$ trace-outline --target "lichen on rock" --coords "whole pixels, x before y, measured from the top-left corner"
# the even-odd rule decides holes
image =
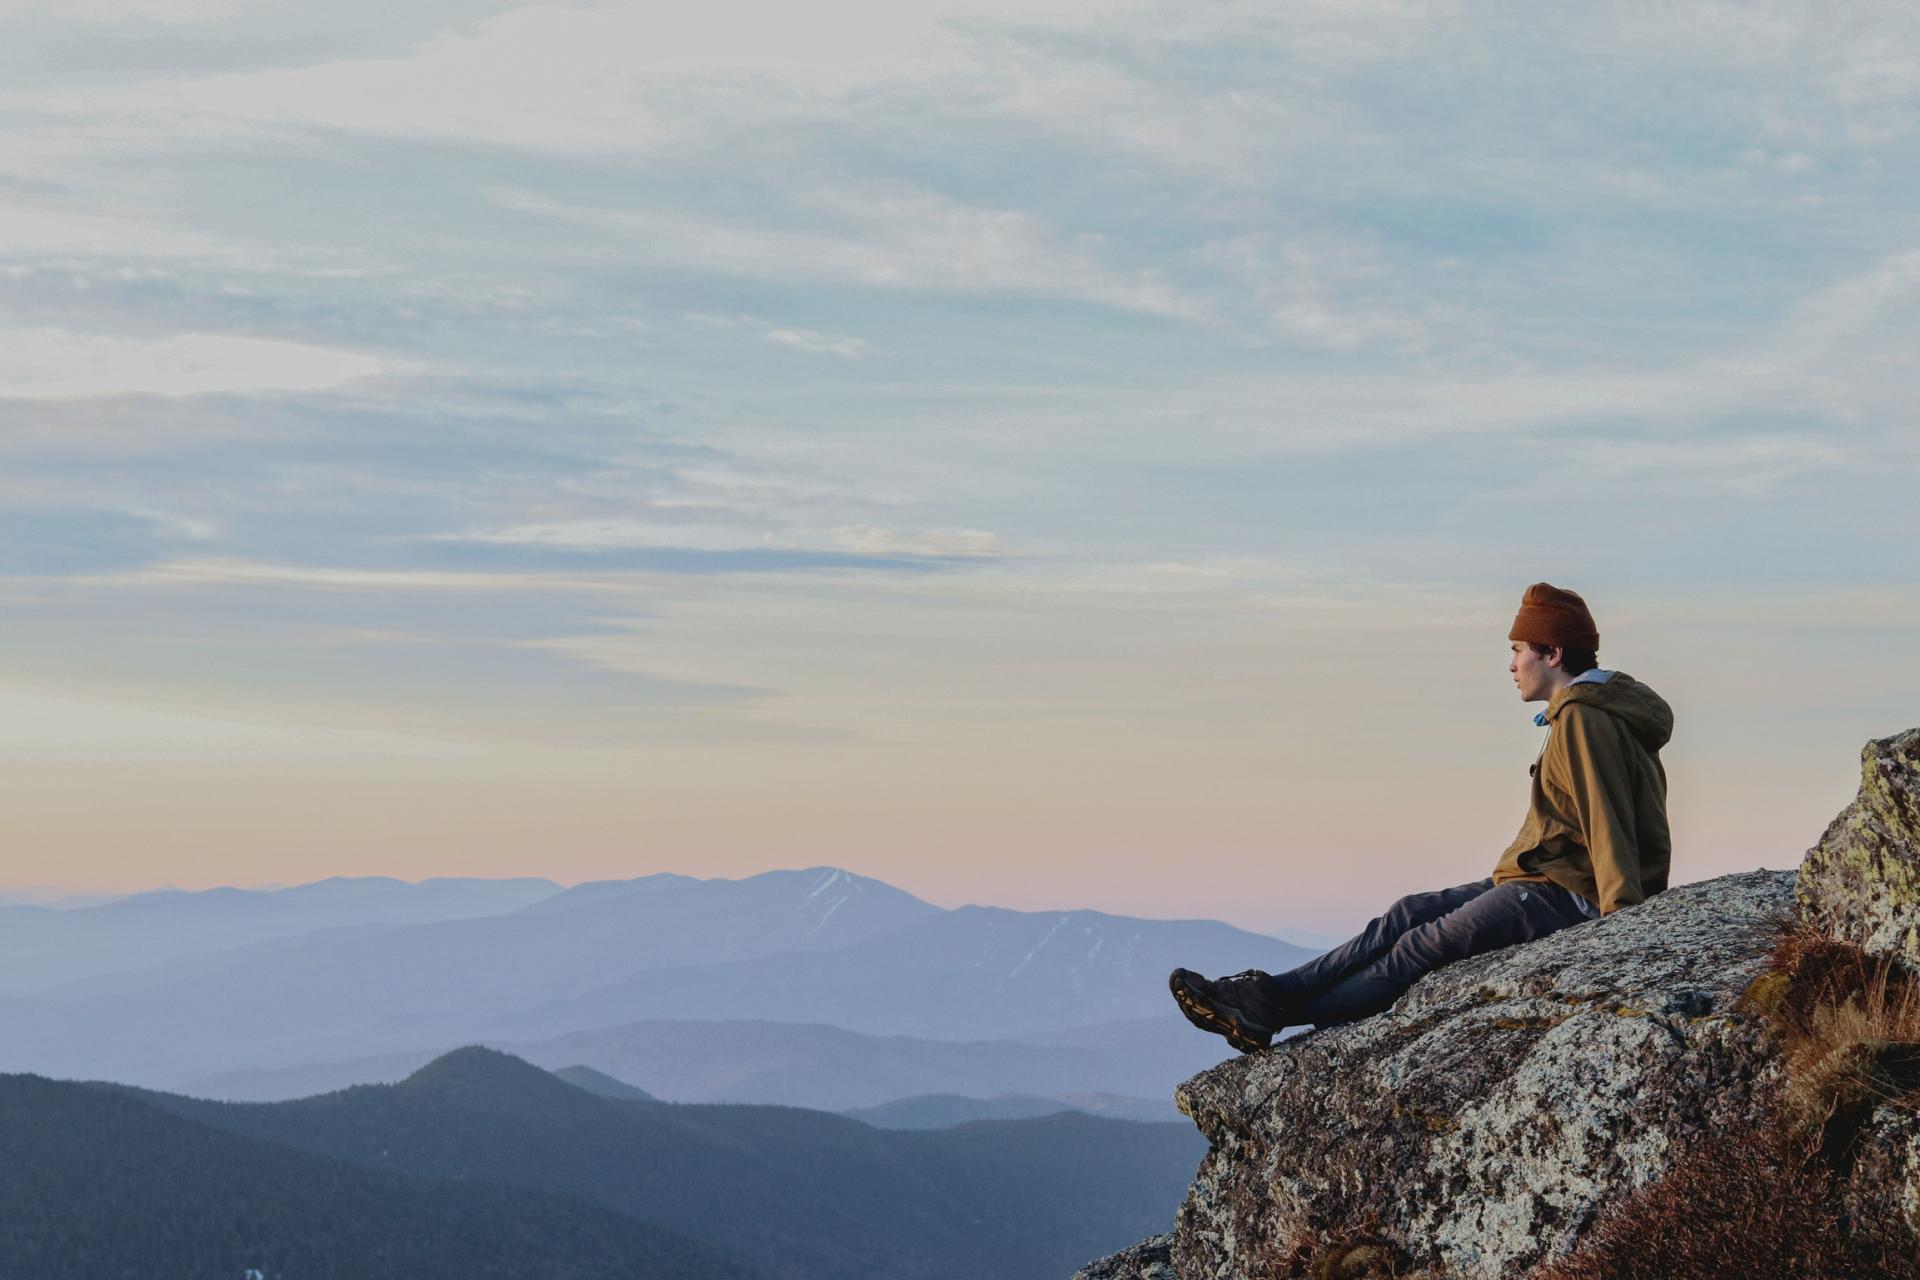
[[[1831,823],[1818,844],[1807,853],[1799,872],[1798,899],[1805,918],[1837,938],[1855,943],[1871,954],[1892,956],[1920,971],[1920,728],[1868,743],[1862,753],[1862,778],[1858,795]]]
[[[1920,1115],[1907,1106],[1884,1105],[1876,1109],[1851,1156],[1851,1170],[1841,1195],[1848,1217],[1891,1252],[1912,1254],[1914,1240],[1920,1240]]]
[[[1073,1276],[1071,1280],[1179,1280],[1171,1265],[1169,1254],[1172,1240],[1170,1234],[1151,1238],[1117,1253],[1091,1263]]]

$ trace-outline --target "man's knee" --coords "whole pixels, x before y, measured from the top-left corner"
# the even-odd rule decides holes
[[[1399,898],[1385,913],[1385,918],[1401,932],[1437,920],[1471,900],[1490,886],[1490,882],[1480,882],[1453,888],[1412,893]]]
[[[1429,970],[1455,961],[1541,936],[1530,886],[1511,882],[1493,887],[1459,907],[1403,934],[1393,947],[1401,968]]]
[[[1383,917],[1388,924],[1401,931],[1410,928],[1423,918],[1421,912],[1422,900],[1428,896],[1424,894],[1409,894],[1398,899],[1383,913]]]

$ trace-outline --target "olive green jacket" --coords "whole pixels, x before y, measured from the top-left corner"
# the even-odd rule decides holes
[[[1550,733],[1532,773],[1531,804],[1518,836],[1502,856],[1492,876],[1496,883],[1512,880],[1552,881],[1596,904],[1603,914],[1640,902],[1667,887],[1672,847],[1666,809],[1666,777],[1657,752],[1670,740],[1673,722],[1670,706],[1647,686],[1618,671],[1604,682],[1573,683],[1553,695],[1544,714]]]

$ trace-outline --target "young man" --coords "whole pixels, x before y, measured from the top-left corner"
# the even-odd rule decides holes
[[[1510,670],[1523,701],[1548,703],[1533,719],[1549,733],[1531,773],[1531,802],[1522,828],[1487,880],[1402,898],[1354,939],[1289,972],[1271,975],[1257,970],[1210,981],[1184,968],[1172,971],[1170,990],[1189,1020],[1246,1052],[1267,1047],[1276,1033],[1290,1025],[1338,1025],[1384,1010],[1421,976],[1456,960],[1537,938],[1640,902],[1667,887],[1671,847],[1666,812],[1666,779],[1657,753],[1671,737],[1672,710],[1652,689],[1623,673],[1597,668],[1598,630],[1581,596],[1540,582],[1527,589],[1511,632]]]

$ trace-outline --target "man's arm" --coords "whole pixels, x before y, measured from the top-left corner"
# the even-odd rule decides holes
[[[1607,713],[1574,705],[1566,707],[1556,719],[1555,731],[1561,736],[1568,774],[1566,782],[1594,872],[1602,915],[1644,901],[1629,763],[1618,737],[1624,731]]]

